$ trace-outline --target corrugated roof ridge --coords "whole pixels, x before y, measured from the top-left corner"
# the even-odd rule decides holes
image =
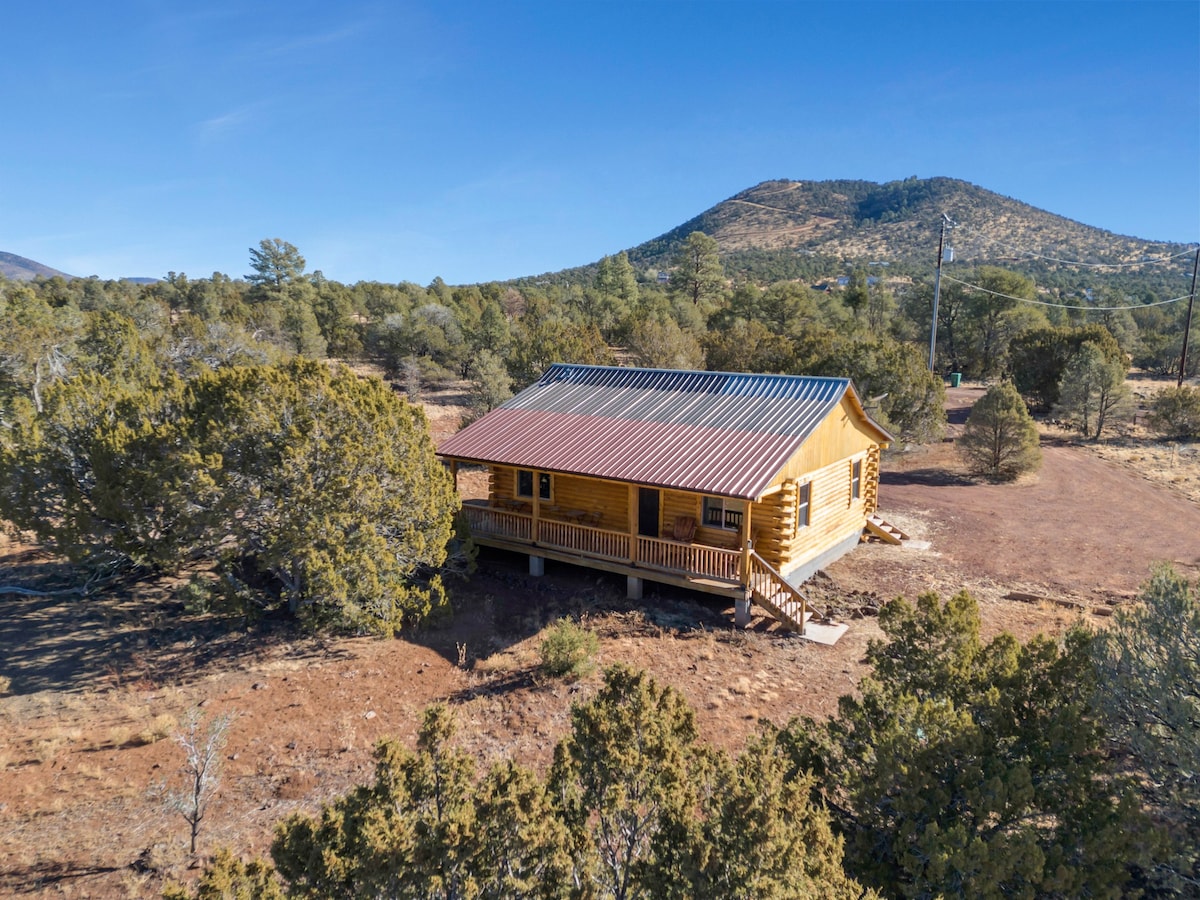
[[[547,384],[567,380],[563,376],[567,373],[584,372],[609,373],[616,379],[653,375],[668,377],[679,376],[698,376],[704,380],[720,378],[751,382],[792,383],[818,382],[847,384],[851,382],[851,378],[836,376],[802,375],[771,373],[743,373],[720,371],[614,366],[574,363],[552,363],[536,384]]]

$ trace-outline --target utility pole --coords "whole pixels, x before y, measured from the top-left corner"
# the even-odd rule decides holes
[[[1185,377],[1189,339],[1194,303],[1196,295],[1197,274],[1200,269],[1200,246],[1196,250],[1188,309],[1185,325],[1177,387],[1181,388]]]
[[[936,269],[930,344],[929,363],[929,370],[933,373],[935,366],[936,338],[937,333],[938,311],[940,296],[940,281],[944,252],[944,244],[946,228],[951,221],[947,215],[943,212],[940,234]]]

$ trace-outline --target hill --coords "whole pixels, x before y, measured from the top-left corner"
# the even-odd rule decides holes
[[[0,274],[9,279],[27,281],[39,277],[49,277],[59,276],[70,278],[74,277],[63,272],[29,259],[8,252],[0,252]]]
[[[917,275],[931,273],[937,258],[938,231],[944,212],[955,222],[946,242],[954,248],[956,261],[967,265],[998,264],[1028,272],[1042,285],[1090,280],[1088,267],[1061,263],[1064,259],[1092,264],[1121,264],[1118,276],[1123,289],[1165,290],[1180,282],[1190,260],[1179,260],[1177,265],[1136,265],[1143,257],[1158,259],[1188,250],[1186,243],[1144,240],[1088,226],[955,178],[913,178],[883,184],[856,180],[806,182],[786,180],[767,181],[731,197],[664,234],[626,251],[638,270],[668,269],[674,248],[693,231],[703,231],[718,241],[727,276],[758,281],[819,278],[858,267],[889,267],[890,271]],[[581,267],[558,275],[577,278],[592,267]]]

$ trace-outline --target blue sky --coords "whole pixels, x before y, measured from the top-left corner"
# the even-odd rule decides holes
[[[464,283],[542,273],[589,262],[657,236],[741,190],[768,179],[956,177],[1088,224],[1144,238],[1190,242],[1200,239],[1200,2],[885,3],[723,2],[434,2],[225,2],[47,0],[8,8],[0,73],[8,128],[0,145],[0,248],[74,274],[109,277],[248,272],[248,248],[267,236],[289,241],[333,279]]]

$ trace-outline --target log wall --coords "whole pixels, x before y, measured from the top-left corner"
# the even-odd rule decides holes
[[[773,481],[776,485],[802,478],[827,466],[836,461],[865,454],[871,447],[878,447],[878,442],[873,432],[868,431],[853,409],[849,399],[844,398],[838,408],[830,413],[804,442],[800,449],[787,463]]]
[[[602,528],[627,532],[629,527],[628,508],[628,487],[625,483],[574,476],[554,474],[552,478],[552,502],[563,510],[584,510],[590,513],[600,513],[599,522],[589,520],[588,524]]]

